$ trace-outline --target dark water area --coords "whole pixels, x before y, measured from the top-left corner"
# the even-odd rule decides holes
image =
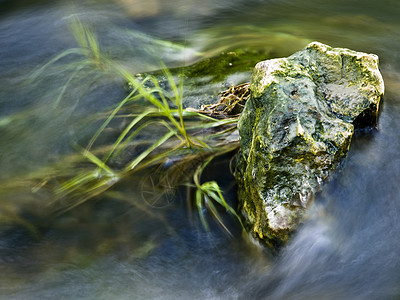
[[[400,184],[400,137],[400,37],[400,1],[290,0],[248,1],[172,0],[4,1],[0,2],[0,274],[0,299],[400,299]],[[240,231],[239,225],[228,215],[224,216],[233,236],[229,235],[210,218],[210,232],[203,229],[195,211],[187,204],[185,188],[158,199],[151,189],[143,190],[140,178],[128,178],[103,196],[84,203],[63,214],[53,214],[52,191],[31,184],[26,175],[43,172],[43,180],[49,175],[42,169],[51,167],[77,152],[76,145],[85,146],[100,124],[98,116],[125,97],[124,80],[115,75],[88,68],[72,76],[81,62],[76,54],[64,57],[38,74],[37,70],[63,51],[77,46],[69,25],[75,15],[96,32],[102,51],[111,59],[127,67],[134,73],[158,70],[162,61],[171,68],[191,65],[225,53],[251,53],[252,57],[270,58],[288,56],[315,40],[334,46],[378,54],[380,58],[380,68],[385,81],[385,95],[377,129],[355,134],[347,159],[334,178],[323,186],[311,206],[306,220],[287,247],[274,256],[254,245]],[[188,95],[196,89],[201,94],[250,80],[251,70],[246,63],[229,72],[230,64],[225,67],[227,74],[211,85],[206,71],[195,86],[186,86]],[[207,171],[211,180],[216,173],[228,202],[235,204],[236,192],[229,170],[229,156]],[[188,96],[184,105],[191,106],[193,100]]]

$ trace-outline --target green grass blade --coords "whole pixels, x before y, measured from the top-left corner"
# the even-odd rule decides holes
[[[126,145],[142,131],[143,131],[143,129],[153,124],[159,124],[165,126],[169,131],[173,130],[164,122],[159,120],[151,120],[141,125],[124,140],[120,145],[118,150],[114,151],[114,154],[112,155],[118,155],[124,148],[125,150]],[[176,135],[177,138],[180,139],[179,135]]]
[[[88,42],[89,50],[90,48],[91,52],[96,60],[100,60],[100,50],[97,38],[95,34],[88,29],[87,29],[86,33],[86,37]]]
[[[203,226],[206,231],[209,231],[209,226],[205,218],[203,210],[203,203],[202,205],[203,199],[203,195],[201,189],[197,189],[196,194],[196,206],[201,222]]]
[[[242,227],[244,227],[242,223],[241,219],[234,209],[228,204],[222,194],[222,192],[219,186],[215,181],[204,183],[203,186],[206,185],[204,188],[209,196],[222,206],[231,214],[237,218],[240,223]]]
[[[224,223],[218,211],[215,206],[211,200],[212,199],[209,199],[207,195],[204,195],[204,197],[206,200],[205,202],[213,215],[221,226],[222,226],[227,233],[232,236],[231,232],[229,230]]]
[[[139,83],[139,81],[128,71],[122,67],[115,64],[113,67],[116,71],[118,73],[141,95],[151,103],[162,111],[166,110],[163,104],[163,103],[158,100],[153,94],[154,92],[158,92],[158,90],[156,89],[148,90],[143,86],[146,81],[151,80],[152,82],[154,76],[149,75],[143,80]]]
[[[152,76],[151,80],[153,83],[155,87],[154,91],[157,92],[162,100],[164,107],[166,111],[170,112],[171,110],[169,106],[168,102],[165,96],[167,93],[165,90],[160,87],[158,80],[154,77]]]
[[[40,68],[30,75],[30,79],[33,80],[35,80],[46,68],[63,58],[69,55],[74,54],[84,55],[85,53],[82,49],[78,48],[71,48],[73,49],[69,49],[61,53],[53,58]]]
[[[89,187],[87,185],[83,186],[79,186],[84,189],[78,192],[74,195],[70,198],[75,200],[70,204],[59,213],[64,213],[69,210],[73,209],[73,208],[78,206],[98,195],[106,191],[112,187],[117,181],[116,181],[111,178],[104,178],[101,180],[91,180],[90,183],[95,183],[95,184]]]
[[[92,153],[86,149],[82,151],[83,156],[87,158],[101,169],[110,174],[115,175],[115,174],[105,163]]]
[[[175,97],[175,105],[177,106],[179,115],[180,123],[180,130],[182,134],[185,138],[187,143],[187,147],[190,148],[192,144],[191,140],[190,139],[187,134],[183,117],[183,80],[181,83],[178,88],[169,69],[167,68],[163,62],[161,62],[163,71],[170,85]]]
[[[212,156],[208,158],[202,165],[197,168],[193,176],[194,184],[195,182],[196,187],[201,189],[202,185],[200,184],[200,180],[202,173],[206,167],[211,161],[214,157],[215,156]]]
[[[150,109],[142,113],[136,117],[128,124],[120,135],[115,143],[114,143],[112,148],[109,153],[106,157],[104,161],[105,163],[110,158],[118,147],[135,125],[137,124],[143,119],[150,114],[154,112],[155,111]],[[139,130],[141,130],[145,127],[143,127]]]
[[[183,108],[182,107],[182,94],[180,94],[180,92],[175,82],[171,73],[164,63],[161,60],[161,64],[163,72],[166,77],[169,84],[172,90],[175,97],[175,103],[179,110],[179,107]]]
[[[88,49],[89,47],[86,37],[86,33],[88,30],[81,22],[79,18],[77,16],[73,16],[73,20],[69,25],[70,29],[72,32],[76,41],[81,48]]]
[[[164,152],[155,155],[145,160],[137,166],[135,168],[133,171],[139,171],[145,169],[150,166],[161,163],[161,162],[165,161],[165,159],[170,157],[174,155],[178,152],[180,152],[182,146],[178,144],[175,148],[167,151],[162,151]],[[131,171],[127,172],[127,170],[125,172],[130,174],[133,172]]]
[[[137,91],[139,87],[137,87],[132,91],[130,92],[128,96],[123,99],[113,111],[110,115],[102,125],[96,132],[90,141],[86,149],[89,150],[100,135],[107,126],[120,110],[123,106],[125,104],[132,99],[132,97]]]
[[[148,156],[151,152],[157,148],[162,144],[173,136],[177,134],[176,133],[175,131],[170,131],[163,136],[163,137],[158,140],[151,146],[143,152],[135,159],[130,163],[129,164],[126,169],[131,170],[132,170]]]
[[[92,171],[85,172],[78,175],[63,183],[60,188],[56,189],[56,194],[62,194],[64,193],[69,194],[83,186],[94,179],[94,178],[98,178],[98,172],[96,171],[90,170]]]

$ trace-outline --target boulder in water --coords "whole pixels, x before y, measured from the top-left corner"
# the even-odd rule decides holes
[[[255,67],[250,85],[251,95],[239,119],[240,149],[234,174],[239,186],[239,198],[240,208],[251,234],[266,245],[276,247],[285,243],[301,221],[307,208],[311,202],[314,194],[320,186],[338,166],[347,154],[355,127],[376,125],[380,101],[384,91],[384,83],[378,67],[378,59],[376,55],[363,53],[341,48],[334,48],[314,41],[304,49],[286,58],[273,59],[260,62]]]

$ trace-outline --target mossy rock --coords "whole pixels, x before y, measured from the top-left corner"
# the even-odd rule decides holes
[[[258,63],[255,67],[250,85],[251,95],[239,120],[240,149],[236,161],[235,177],[238,183],[240,208],[251,234],[265,244],[271,247],[283,245],[298,226],[319,187],[337,167],[347,154],[355,127],[376,125],[380,100],[384,92],[383,80],[378,67],[378,57],[373,54],[368,54],[340,48],[334,48],[314,41],[304,49],[287,58],[272,59]]]

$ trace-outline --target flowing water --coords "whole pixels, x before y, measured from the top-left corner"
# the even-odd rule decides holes
[[[43,1],[1,0],[0,8],[0,299],[400,299],[400,168],[400,59],[400,3],[396,0],[375,1],[369,0],[229,0],[216,1],[206,0],[127,0]],[[235,56],[238,51],[251,54],[251,59],[236,66],[234,60],[223,67],[228,76],[216,76],[213,81],[201,80],[191,90],[201,89],[197,94],[215,92],[222,87],[249,81],[254,57],[267,58],[287,56],[314,40],[336,46],[378,54],[386,88],[378,129],[356,134],[343,167],[330,182],[324,185],[310,208],[308,217],[288,246],[278,255],[271,255],[249,242],[233,219],[226,215],[226,221],[232,232],[232,237],[210,219],[211,231],[205,231],[187,205],[184,191],[178,191],[150,204],[146,197],[155,191],[141,189],[139,180],[129,179],[109,192],[62,214],[51,212],[53,192],[40,184],[33,187],[26,174],[38,172],[47,178],[43,168],[53,166],[76,152],[76,144],[84,147],[100,124],[93,116],[125,98],[124,82],[120,78],[92,70],[83,71],[74,79],[70,65],[78,60],[76,56],[65,57],[35,77],[34,73],[52,58],[77,44],[68,25],[75,16],[92,27],[98,37],[101,50],[114,60],[129,67],[134,73],[160,69],[160,59],[169,67],[186,66],[224,53]],[[213,165],[229,203],[235,204],[235,190],[226,160]],[[202,78],[210,78],[206,67]]]

